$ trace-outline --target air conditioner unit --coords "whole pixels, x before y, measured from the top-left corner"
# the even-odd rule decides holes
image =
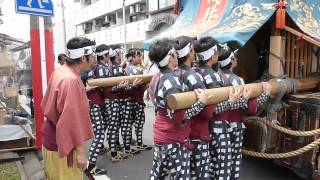
[[[91,4],[91,0],[81,0],[82,5],[83,4],[87,4],[85,5]]]
[[[105,23],[110,23],[110,16],[106,15],[105,18]]]
[[[83,23],[82,25],[82,29],[85,30],[92,29],[92,23]]]
[[[103,19],[95,19],[94,22],[94,26],[99,27],[101,27],[103,24]]]
[[[135,6],[130,6],[129,8],[129,12],[130,14],[134,14],[135,12]]]
[[[115,16],[109,15],[108,14],[105,18],[105,23],[110,23],[108,24],[112,25],[116,24],[116,21]]]
[[[136,5],[135,12],[139,13],[138,12],[140,13],[145,12],[146,7],[145,4],[139,3],[137,4]]]

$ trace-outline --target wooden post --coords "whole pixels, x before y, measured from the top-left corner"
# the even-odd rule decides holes
[[[269,74],[270,74],[275,77],[278,77],[284,74],[286,70],[285,63],[286,62],[280,62],[284,59],[286,59],[285,52],[286,42],[286,38],[282,36],[281,35],[281,30],[285,25],[285,15],[286,17],[283,7],[283,0],[279,0],[278,6],[279,4],[280,6],[278,10],[277,9],[276,22],[277,26],[273,33],[270,37],[270,52],[271,52],[276,56],[269,56]],[[274,131],[269,127],[267,127],[266,142],[266,147],[268,148],[273,144],[275,143],[273,138],[272,137],[276,135]],[[277,113],[273,113],[270,118],[273,120],[277,120]],[[278,23],[278,22],[280,18],[281,22],[280,27]],[[282,14],[279,16],[278,12]],[[289,73],[288,71],[285,73]]]
[[[276,77],[284,74],[284,67],[282,67],[282,64],[285,64],[285,62],[281,63],[281,60],[278,58],[284,59],[285,45],[285,38],[281,36],[271,36],[270,39],[270,52],[275,55],[274,57],[273,55],[271,55],[269,57],[269,73],[274,76]],[[278,57],[275,57],[275,56],[279,56]]]
[[[45,43],[46,61],[46,66],[47,82],[48,84],[51,75],[54,70],[54,55],[53,38],[53,30],[52,26],[53,26],[52,22],[52,18],[50,17],[44,17],[44,22],[45,30],[44,35],[45,39]]]
[[[36,147],[41,149],[42,145],[42,134],[41,132],[42,126],[44,119],[40,105],[42,100],[43,95],[42,88],[42,78],[41,73],[42,75],[41,60],[40,42],[39,21],[39,17],[33,16],[31,14],[30,19],[30,44],[31,48],[32,64],[32,88],[33,90],[34,108],[35,125],[36,131]]]

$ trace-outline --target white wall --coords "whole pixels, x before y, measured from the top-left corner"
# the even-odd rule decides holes
[[[56,0],[55,3],[55,16],[53,20],[54,24],[54,46],[56,58],[59,53],[64,53],[65,51],[65,44],[63,40],[63,35],[64,37],[63,30],[62,12],[61,5],[61,0]],[[63,0],[65,8],[66,34],[66,43],[71,38],[76,36],[76,29],[74,25],[73,27],[74,15],[73,17],[74,12],[79,10],[80,9],[81,9],[80,3],[74,3],[73,1],[67,0]]]
[[[80,24],[89,20],[91,20],[97,17],[119,9],[123,7],[123,1],[121,0],[100,0],[98,1],[93,3],[87,6],[80,11],[76,12],[74,15],[74,25],[76,25]],[[125,5],[127,6],[138,2],[142,0],[125,0]]]

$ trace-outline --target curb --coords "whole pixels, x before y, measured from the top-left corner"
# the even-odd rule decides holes
[[[42,165],[40,161],[41,161],[39,157],[37,155],[37,151],[38,150],[34,151],[21,152],[20,155],[25,156],[25,159],[22,163],[23,168],[27,177],[27,179],[38,180],[42,180],[46,179],[45,173]]]

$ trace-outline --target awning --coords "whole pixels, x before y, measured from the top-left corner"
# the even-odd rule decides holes
[[[183,35],[194,37],[211,36],[221,42],[235,41],[242,45],[244,45],[252,36],[272,15],[276,11],[274,4],[278,2],[278,0],[209,0],[211,1],[203,0],[189,0],[185,6],[174,24],[168,29],[152,39],[145,41],[144,48],[148,49],[150,45],[154,40],[165,37],[174,38]]]
[[[320,1],[312,0],[303,0],[305,1],[297,0],[287,0],[288,4],[288,6],[286,10],[289,15],[301,30],[305,33],[309,35],[314,38],[320,39]]]
[[[217,26],[212,28],[208,31],[199,36],[212,36],[220,42],[225,43],[223,42],[235,41],[242,46],[265,24],[270,18],[276,10],[274,6],[279,0],[248,0],[244,3],[240,3],[244,1],[233,0],[232,2],[229,0],[229,4],[228,7],[233,7],[228,9],[224,14],[223,19]]]

